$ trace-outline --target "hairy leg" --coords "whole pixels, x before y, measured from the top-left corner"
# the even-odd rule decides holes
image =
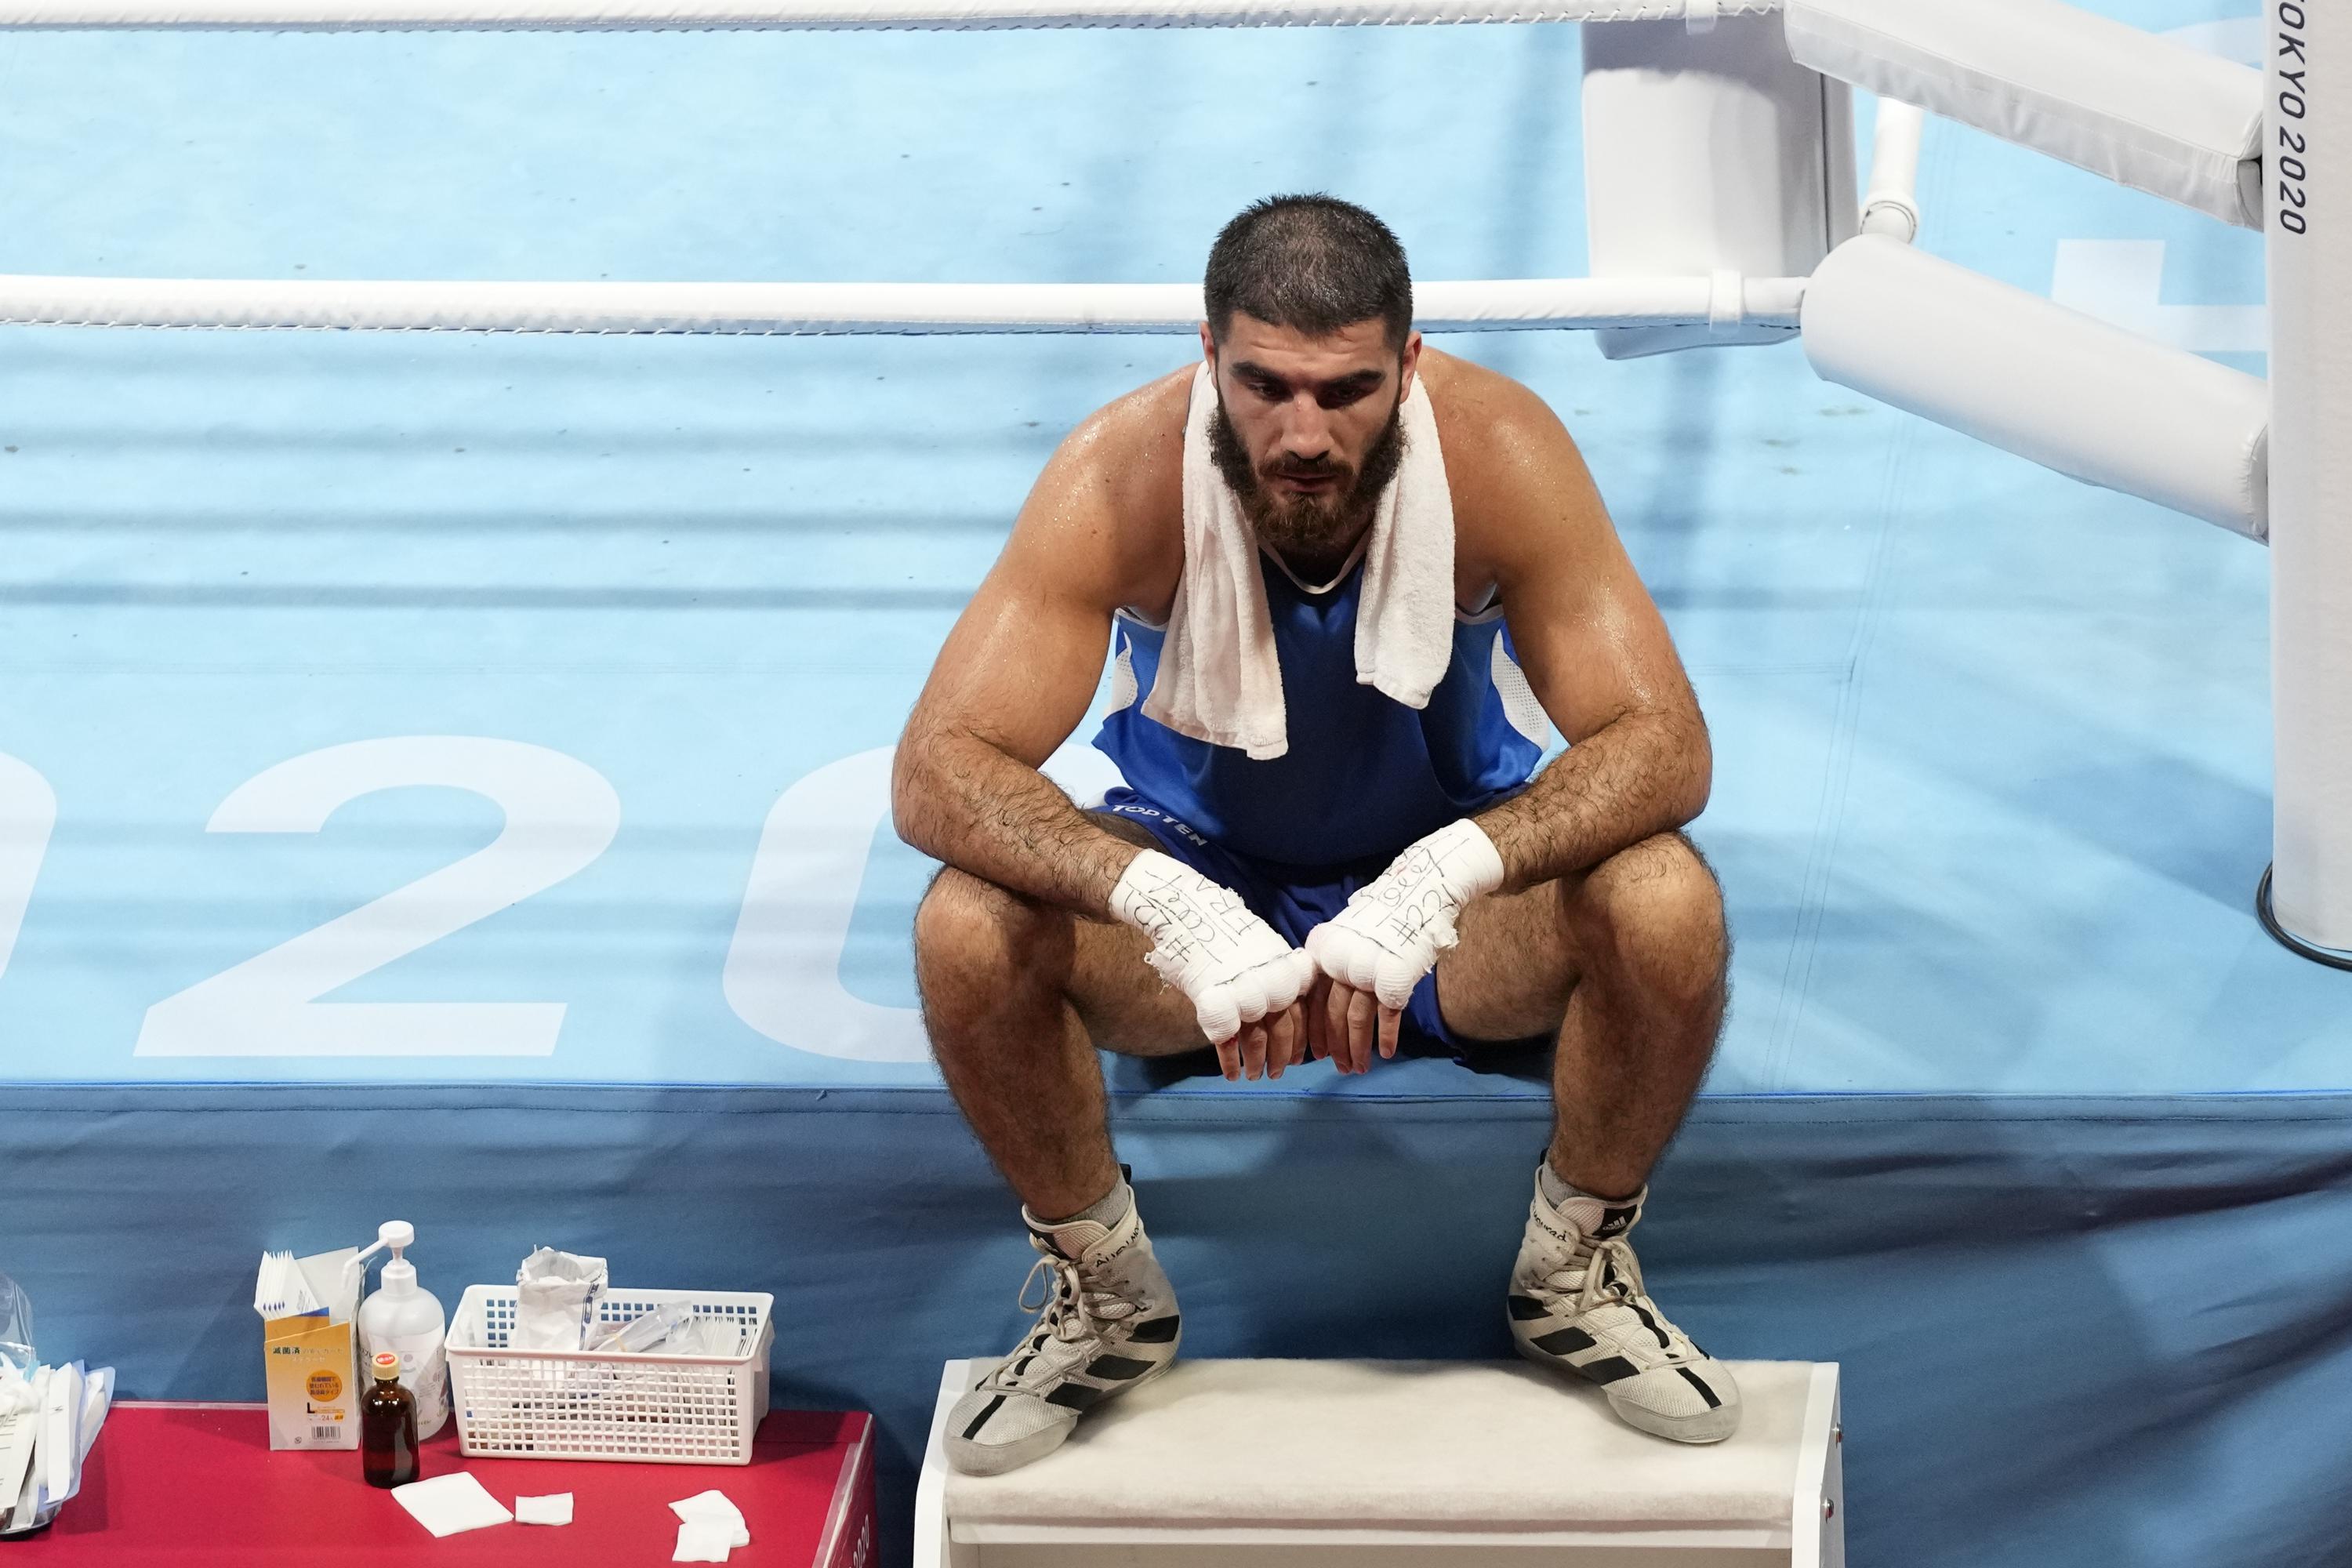
[[[950,868],[940,873],[918,909],[915,923],[916,971],[927,1031],[947,1085],[975,1134],[1023,1202],[1042,1217],[1068,1216],[1105,1195],[1118,1180],[1097,1046],[1135,1055],[1166,1055],[1204,1047],[1191,1003],[1143,963],[1149,941],[1128,926],[1090,921]],[[1147,846],[1156,843],[1130,822],[1098,815],[1106,828]]]
[[[1639,1189],[1677,1128],[1712,1058],[1724,1014],[1729,945],[1718,887],[1697,850],[1677,833],[1634,844],[1581,876],[1475,901],[1462,912],[1460,944],[1438,963],[1438,1004],[1448,1026],[1472,1039],[1514,1039],[1558,1028],[1553,1082],[1555,1120],[1548,1158],[1561,1178],[1598,1196],[1627,1196]]]

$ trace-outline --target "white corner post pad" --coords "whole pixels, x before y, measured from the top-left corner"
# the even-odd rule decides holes
[[[488,1493],[470,1472],[457,1471],[394,1488],[392,1497],[436,1538],[510,1521],[513,1516]]]
[[[2260,541],[2268,532],[2270,389],[2262,378],[2147,339],[1882,236],[1862,236],[1840,247],[1812,275],[1802,309],[1801,340],[1808,361],[1822,377],[2091,484],[2114,489]]]
[[[568,1493],[541,1496],[517,1496],[513,1512],[517,1523],[529,1525],[568,1526],[573,1521],[573,1494]]]
[[[1455,916],[1472,899],[1500,887],[1506,869],[1490,837],[1465,817],[1409,845],[1380,877],[1355,892],[1340,915],[1308,932],[1307,952],[1322,973],[1361,990],[1370,990],[1383,1007],[1402,1009],[1421,978],[1433,969],[1439,954],[1457,944]]]
[[[1783,19],[1788,49],[1798,63],[2242,226],[2262,228],[2263,79],[2259,71],[2059,0],[1789,0]]]
[[[1193,1003],[1199,1025],[1210,1044],[1221,1045],[1234,1037],[1244,1025],[1289,1007],[1306,989],[1314,973],[1309,960],[1248,909],[1239,895],[1158,850],[1145,849],[1135,857],[1113,889],[1109,902],[1114,916],[1150,937],[1153,945],[1145,962]]]

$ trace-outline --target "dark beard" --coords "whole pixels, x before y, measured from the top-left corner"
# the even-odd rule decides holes
[[[1342,560],[1369,523],[1381,496],[1400,468],[1404,447],[1401,419],[1401,397],[1354,479],[1336,497],[1278,493],[1270,489],[1254,465],[1228,417],[1221,397],[1212,418],[1211,457],[1263,544],[1276,551],[1295,571],[1315,582],[1336,574]],[[1286,472],[1347,474],[1347,467],[1327,458],[1318,463],[1286,464]]]

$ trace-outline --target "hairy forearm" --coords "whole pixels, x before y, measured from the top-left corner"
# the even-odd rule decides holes
[[[902,741],[893,775],[893,812],[898,836],[908,845],[967,873],[1096,920],[1109,919],[1108,897],[1138,847],[1102,828],[1040,773],[977,734],[933,731]]]
[[[1588,869],[1625,847],[1688,822],[1705,806],[1711,783],[1711,752],[1704,723],[1696,711],[1644,710],[1623,715],[1569,749],[1536,777],[1528,789],[1475,818],[1495,845],[1505,868],[1505,890],[1514,890]]]

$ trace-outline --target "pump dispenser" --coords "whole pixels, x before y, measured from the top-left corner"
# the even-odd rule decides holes
[[[380,1287],[362,1304],[357,1320],[365,1356],[389,1352],[399,1357],[399,1382],[415,1397],[417,1437],[429,1438],[447,1421],[448,1410],[445,1346],[446,1319],[440,1301],[418,1285],[415,1267],[402,1255],[415,1240],[412,1224],[392,1220],[380,1226],[378,1243],[359,1254],[352,1265],[364,1271],[366,1258],[379,1250],[389,1249],[391,1256],[382,1266]]]

